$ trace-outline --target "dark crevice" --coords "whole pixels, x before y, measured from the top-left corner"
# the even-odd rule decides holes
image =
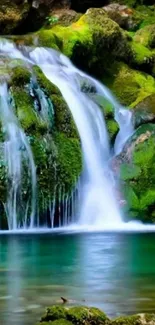
[[[95,7],[93,8],[99,8],[104,6],[108,4],[110,2],[107,0],[71,0],[71,9],[75,10],[75,11],[84,13],[87,9]]]

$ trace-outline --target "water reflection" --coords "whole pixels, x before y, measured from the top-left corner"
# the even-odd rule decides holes
[[[146,311],[150,311],[154,310],[153,301],[155,298],[155,234],[116,234],[90,233],[88,234],[49,235],[0,236],[0,243],[0,323],[6,325],[10,325],[10,318],[13,325],[34,325],[45,307],[54,303],[60,303],[60,297],[63,296],[69,299],[71,304],[84,304],[97,306],[101,308],[111,316],[122,314]]]

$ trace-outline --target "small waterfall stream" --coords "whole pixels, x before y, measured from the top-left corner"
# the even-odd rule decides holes
[[[84,165],[80,190],[80,194],[81,198],[79,216],[79,224],[84,225],[91,225],[99,227],[109,226],[121,223],[121,218],[119,209],[115,195],[115,188],[116,186],[113,173],[109,166],[109,162],[111,158],[109,141],[104,118],[97,104],[85,93],[81,91],[80,78],[83,77],[87,79],[89,83],[95,86],[97,93],[102,95],[111,102],[115,111],[115,118],[119,125],[120,129],[115,143],[114,150],[117,155],[120,152],[129,136],[133,133],[133,129],[131,121],[131,113],[120,105],[108,89],[100,83],[74,67],[68,58],[53,49],[37,48],[33,49],[25,47],[19,51],[12,43],[4,41],[0,45],[0,53],[4,53],[10,57],[15,58],[21,58],[32,65],[37,64],[41,69],[46,77],[59,88],[71,112],[80,135],[83,153],[83,161]],[[15,140],[12,140],[15,148],[20,142],[24,144],[30,163],[33,188],[35,188],[35,168],[30,148],[23,132],[15,121],[14,125],[15,129]],[[14,228],[18,226],[16,221],[16,186],[20,183],[21,169],[16,167],[13,171],[8,168],[8,174],[13,175],[12,180],[12,185],[14,198],[8,199],[13,207],[8,214],[9,216],[13,213],[13,221],[10,227]],[[12,152],[10,158],[12,162],[16,153]],[[6,99],[1,106],[6,106]],[[52,225],[54,212],[52,210]],[[7,122],[4,117],[4,126]],[[19,156],[19,167],[21,162]],[[13,133],[12,128],[11,133],[10,138]]]
[[[0,85],[0,117],[2,124],[3,131],[5,135],[4,150],[4,158],[7,171],[8,193],[7,201],[5,207],[8,225],[9,230],[14,230],[19,228],[28,226],[32,228],[34,225],[34,221],[36,210],[36,170],[31,149],[26,137],[23,131],[18,124],[17,119],[9,102],[9,94],[7,89],[7,85],[4,83]],[[27,202],[23,202],[22,193],[22,184],[23,170],[22,163],[23,159],[28,169],[27,177],[30,179],[31,189],[30,198],[28,198]],[[30,208],[29,214],[30,214],[28,219],[28,211]]]

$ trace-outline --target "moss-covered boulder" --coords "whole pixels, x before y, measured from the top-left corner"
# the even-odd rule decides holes
[[[127,316],[122,316],[115,319],[112,322],[113,325],[141,325],[146,324],[150,325],[155,323],[155,315],[153,314],[139,314],[135,315]]]
[[[155,118],[155,94],[151,94],[153,95],[150,95],[136,105],[133,111],[133,121],[135,128],[136,128],[142,124],[148,123],[149,122],[153,122],[154,124]]]
[[[151,48],[155,48],[155,24],[147,26],[146,26],[137,31],[134,37],[134,40],[139,43],[147,47]]]
[[[76,325],[104,325],[109,324],[109,320],[105,313],[96,308],[92,307],[89,308],[84,306],[70,307],[54,306],[48,308],[45,315],[41,318],[41,324],[53,324],[62,325],[60,324],[69,325],[71,324]]]
[[[133,40],[130,45],[131,45],[132,54],[130,60],[130,65],[139,70],[149,73],[154,76],[155,76],[155,52],[150,50],[149,48],[143,45],[139,42],[137,42]]]
[[[81,172],[82,166],[82,160],[80,140],[70,111],[61,94],[58,88],[47,80],[39,68],[34,66],[30,71],[26,66],[19,64],[13,60],[13,64],[11,69],[11,61],[9,61],[9,71],[8,75],[9,91],[10,98],[7,100],[10,102],[11,108],[16,116],[19,124],[23,129],[26,135],[32,150],[36,167],[37,181],[38,212],[41,218],[41,223],[45,224],[44,215],[48,210],[53,201],[60,203],[60,192],[63,188],[63,198],[71,193]],[[3,148],[5,137],[5,130],[0,129],[0,150],[2,151],[0,165],[0,187],[1,191],[0,204],[4,213],[4,205],[6,201],[7,190],[5,160],[4,162]],[[22,184],[23,184],[23,193],[30,195],[30,189],[27,190],[26,169],[24,173]],[[5,216],[3,223],[0,227],[7,228]]]
[[[131,106],[129,107],[134,108],[139,103],[143,100],[150,95],[155,93],[155,81],[153,77],[149,75],[139,71],[130,68],[126,64],[122,63],[116,63],[116,62],[106,69],[106,72],[103,78],[103,82],[110,88],[122,104],[126,106]]]
[[[154,325],[155,323],[155,314],[138,314],[126,316],[121,316],[117,318],[113,319],[109,319],[104,312],[98,309],[98,308],[82,306],[71,307],[57,306],[53,306],[48,308],[47,309],[45,315],[42,317],[39,324],[44,325],[50,325],[48,324],[55,325],[145,325],[143,324],[150,325]]]
[[[126,211],[125,215],[128,220],[134,219],[138,219],[145,222],[154,223],[155,221],[155,212],[154,208],[155,192],[155,172],[154,168],[155,154],[155,124],[147,124],[139,127],[133,135],[128,141],[125,146],[122,152],[116,159],[116,163],[117,167],[120,171],[120,178],[122,182],[122,189],[126,202],[126,206],[124,207]]]
[[[118,58],[122,59],[127,60],[130,54],[131,50],[130,46],[128,43],[128,39],[117,23],[110,19],[104,9],[97,9],[93,8],[88,10],[86,14],[81,17],[78,21],[67,27],[60,26],[59,24],[50,28],[51,29],[45,29],[38,32],[38,38],[39,44],[45,46],[53,47],[53,35],[55,35],[63,42],[59,47],[62,52],[71,58],[74,63],[84,69],[93,72],[100,74],[102,70],[107,64],[111,58]]]

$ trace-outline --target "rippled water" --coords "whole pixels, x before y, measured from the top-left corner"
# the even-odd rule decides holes
[[[21,235],[8,235],[0,236],[0,324],[5,325],[32,325],[36,323],[46,306],[55,303],[59,303],[61,296],[68,298],[71,304],[83,304],[97,306],[105,311],[109,316],[113,317],[122,314],[128,314],[138,312],[150,312],[154,311],[155,290],[155,234],[147,233],[136,234],[126,233],[96,233],[66,234]]]

